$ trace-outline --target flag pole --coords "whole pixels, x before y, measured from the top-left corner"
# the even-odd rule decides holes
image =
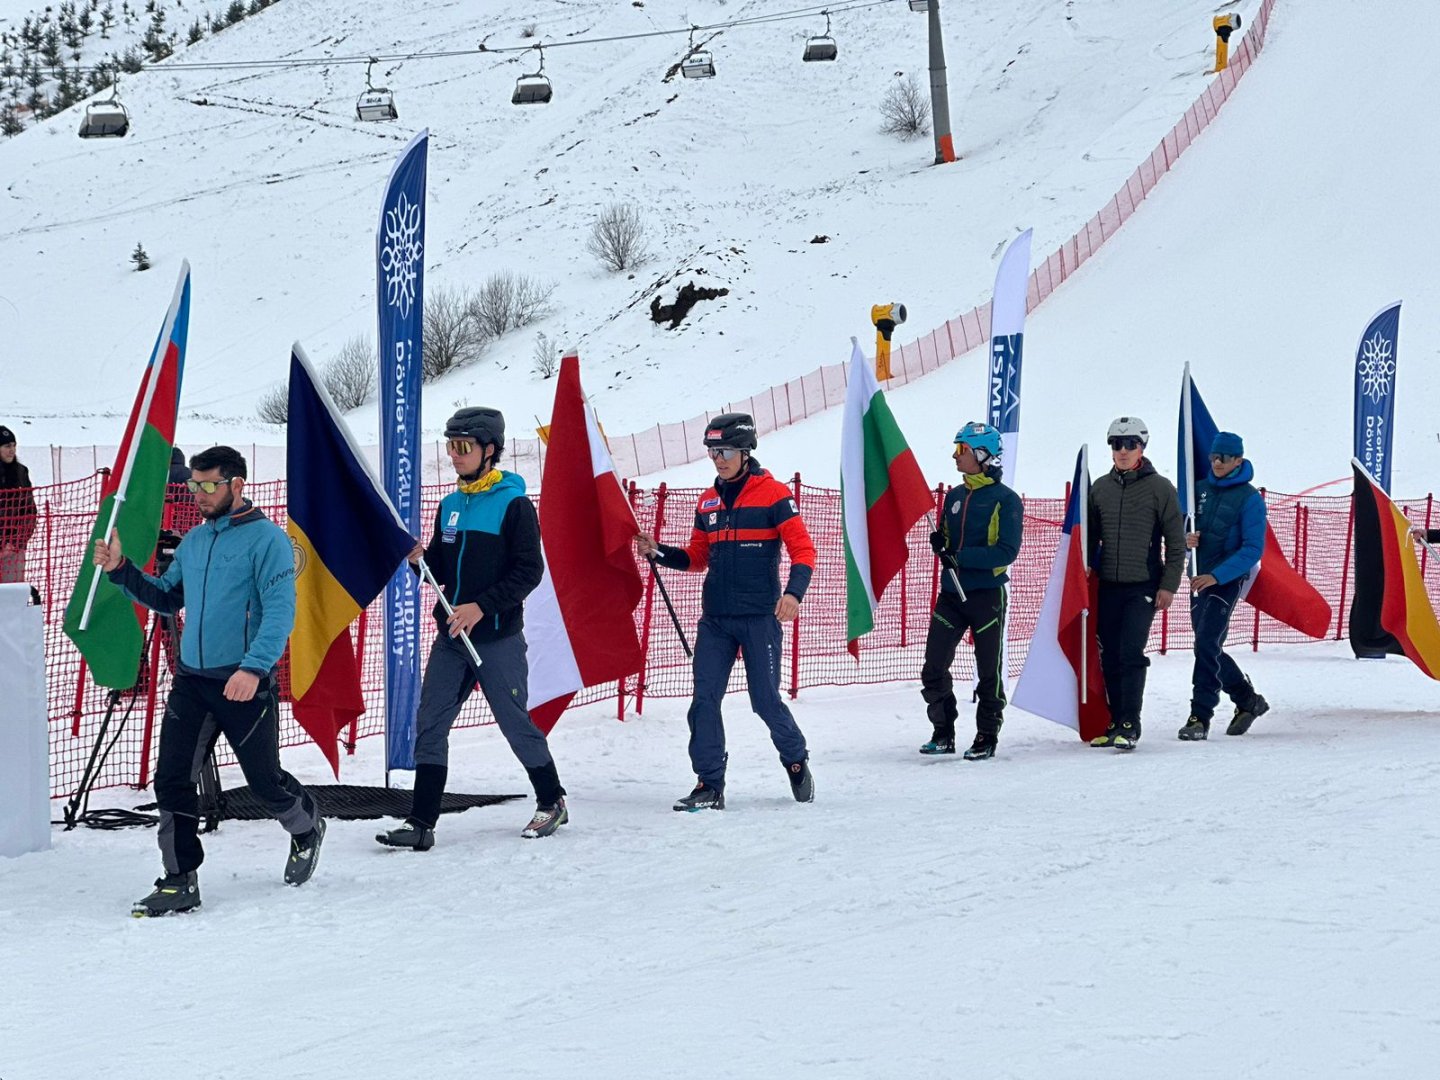
[[[1194,531],[1195,514],[1194,455],[1194,441],[1192,407],[1192,391],[1189,361],[1184,364],[1182,384],[1182,412],[1186,453],[1181,463],[1186,487],[1186,534]],[[1194,577],[1197,570],[1195,549],[1187,546],[1187,563],[1190,576]]]
[[[946,572],[950,581],[956,589],[958,595],[958,599],[963,603],[967,600],[967,596],[960,583],[955,569],[949,565],[945,565]],[[927,520],[931,527],[932,531],[938,531],[938,526],[932,513],[927,512],[926,516]],[[945,563],[942,558],[942,565]]]
[[[1088,537],[1088,444],[1082,444],[1081,457],[1081,474],[1086,480],[1087,490],[1082,497],[1078,498],[1081,536],[1081,552],[1082,568],[1086,582],[1087,604],[1081,610],[1080,675],[1080,701],[1082,705],[1088,704],[1088,619],[1089,613],[1088,600],[1089,574],[1088,551],[1089,542]]]
[[[449,615],[454,614],[454,608],[447,599],[423,557],[416,561],[422,576],[435,590],[444,611]],[[481,666],[482,662],[467,632],[462,631],[459,635],[477,668]]]
[[[142,402],[135,416],[130,441],[125,450],[125,463],[116,491],[110,519],[103,535],[108,544],[117,525],[119,511],[126,500],[126,494],[143,428],[148,422],[150,409],[158,382],[156,375],[157,367],[163,364],[173,334],[176,315],[190,271],[188,260],[182,260],[179,279],[163,326],[145,373]],[[95,565],[84,608],[78,624],[78,631],[86,630],[100,580],[101,566]]]
[[[693,658],[693,654],[678,619],[676,611],[660,576],[658,572],[654,555],[646,556],[649,563],[652,576],[661,594],[663,602],[668,612],[673,625],[681,641],[683,650],[688,658]]]

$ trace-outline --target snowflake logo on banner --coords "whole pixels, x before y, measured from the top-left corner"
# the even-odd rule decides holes
[[[1392,355],[1393,342],[1384,338],[1378,331],[1363,343],[1357,370],[1361,380],[1362,392],[1377,404],[1389,393],[1391,381],[1395,372],[1395,362]]]
[[[421,223],[421,207],[411,203],[402,191],[394,208],[385,213],[385,241],[381,255],[381,266],[386,276],[387,303],[399,310],[400,318],[408,318],[415,301],[419,265],[423,252],[423,246],[419,238]]]

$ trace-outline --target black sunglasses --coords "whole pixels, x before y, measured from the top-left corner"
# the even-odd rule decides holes
[[[1131,451],[1143,448],[1144,444],[1138,437],[1130,436],[1115,437],[1108,440],[1110,446],[1112,450],[1118,450]]]
[[[1210,462],[1224,465],[1238,459],[1241,455],[1226,454],[1220,453],[1213,453],[1209,455]]]

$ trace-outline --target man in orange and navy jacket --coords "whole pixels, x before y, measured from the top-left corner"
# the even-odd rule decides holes
[[[683,548],[659,543],[644,533],[636,537],[637,552],[661,566],[679,570],[708,571],[703,587],[702,608],[693,657],[694,695],[688,715],[691,761],[699,782],[691,793],[675,803],[677,812],[724,808],[726,753],[721,704],[737,654],[743,652],[751,706],[767,725],[798,802],[813,802],[814,789],[805,739],[779,693],[782,641],[780,622],[795,620],[814,569],[815,551],[790,489],[762,468],[751,455],[757,444],[753,419],[747,414],[721,414],[708,423],[704,441],[718,474],[714,485],[700,496],[690,544]],[[778,573],[782,541],[792,564],[782,593]]]

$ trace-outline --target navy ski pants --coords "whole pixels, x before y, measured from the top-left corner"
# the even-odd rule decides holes
[[[1238,704],[1246,703],[1253,693],[1242,671],[1224,649],[1233,610],[1238,600],[1241,578],[1229,583],[1213,585],[1198,593],[1191,593],[1191,618],[1194,635],[1194,664],[1192,682],[1191,715],[1206,721],[1212,719],[1222,688]]]
[[[805,739],[781,696],[782,630],[774,615],[730,616],[704,615],[699,621],[693,657],[694,696],[688,715],[690,734],[689,751],[695,775],[709,787],[724,790],[726,754],[721,705],[738,652],[743,653],[751,707],[769,727],[771,739],[784,765],[808,759]]]

